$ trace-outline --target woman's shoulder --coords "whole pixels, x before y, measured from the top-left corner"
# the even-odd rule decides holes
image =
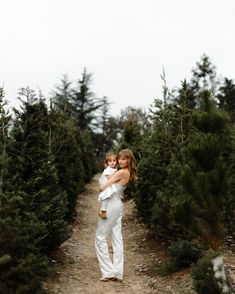
[[[130,174],[129,170],[127,169],[120,169],[120,171],[119,169],[117,173],[119,173],[119,175],[126,176],[127,178]]]

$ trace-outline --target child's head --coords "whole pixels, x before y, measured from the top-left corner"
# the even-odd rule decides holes
[[[118,155],[118,159],[127,159],[127,167],[130,173],[130,181],[132,181],[136,180],[137,176],[136,175],[137,171],[136,166],[136,161],[132,152],[130,149],[124,149],[120,151],[119,151]]]
[[[105,167],[110,166],[112,168],[116,168],[118,163],[118,159],[117,155],[113,152],[108,152],[105,157],[104,163]]]

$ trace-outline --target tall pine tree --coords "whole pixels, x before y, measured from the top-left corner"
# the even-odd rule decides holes
[[[12,190],[17,190],[24,191],[26,195],[24,201],[25,209],[25,213],[29,213],[34,212],[40,221],[45,225],[47,233],[41,237],[41,245],[44,250],[48,251],[58,246],[64,238],[66,228],[65,217],[67,206],[67,199],[66,194],[59,185],[56,169],[53,162],[53,157],[50,151],[49,144],[49,118],[47,108],[44,101],[33,98],[36,96],[27,98],[27,102],[23,102],[21,111],[15,111],[16,119],[15,124],[11,133],[12,137],[12,141],[9,147],[10,160],[9,169],[9,188],[11,184]],[[21,101],[25,98],[21,94]]]

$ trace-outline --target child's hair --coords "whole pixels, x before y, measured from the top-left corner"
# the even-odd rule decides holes
[[[124,150],[120,150],[118,154],[118,159],[119,157],[123,157],[127,159],[128,159],[128,167],[130,174],[130,181],[135,181],[137,178],[137,174],[136,161],[132,152],[130,149],[122,149]]]
[[[118,162],[118,158],[117,154],[112,151],[110,151],[106,153],[104,161],[104,166],[107,167],[108,166],[108,162],[109,158],[114,157],[116,158],[117,164]]]

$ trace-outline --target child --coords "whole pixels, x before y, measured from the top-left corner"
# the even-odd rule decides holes
[[[112,175],[117,171],[117,167],[118,159],[116,154],[112,152],[108,152],[105,157],[105,168],[99,180],[99,184],[101,185],[105,183],[109,178]],[[101,201],[101,209],[99,213],[99,216],[103,219],[107,219],[107,198],[109,198],[115,191],[116,193],[116,188],[114,184],[112,185],[99,194],[98,200]]]

